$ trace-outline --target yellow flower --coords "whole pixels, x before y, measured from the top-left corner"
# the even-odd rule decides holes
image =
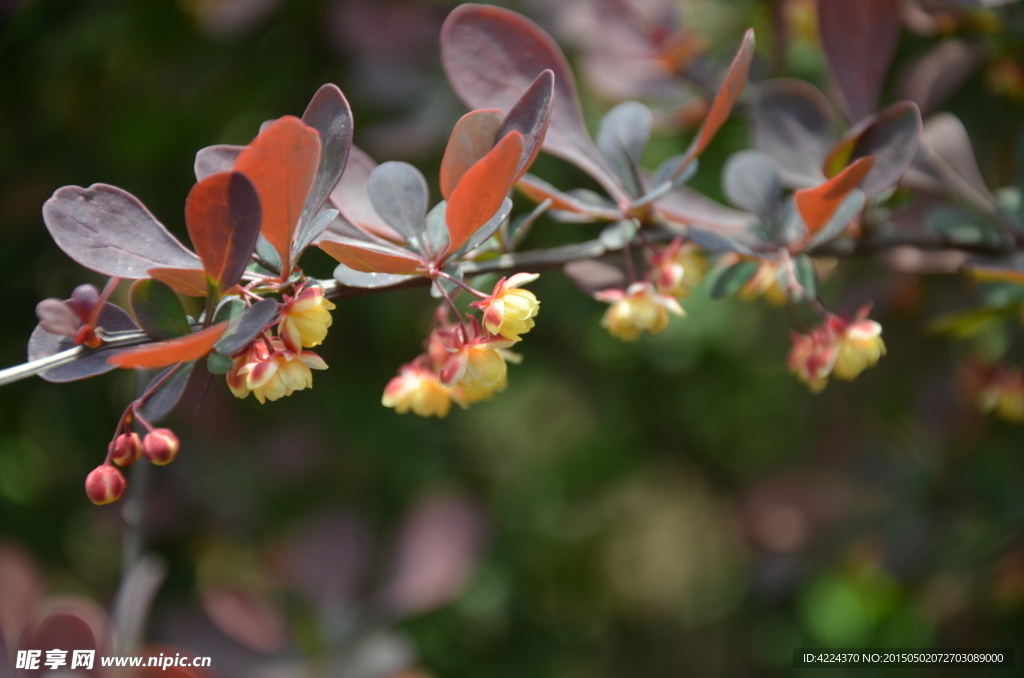
[[[658,292],[680,298],[689,298],[691,291],[702,283],[710,266],[698,247],[693,243],[682,244],[681,239],[677,239],[664,250],[652,253],[651,262],[650,279],[654,284]]]
[[[489,400],[496,394],[504,391],[508,383],[507,375],[498,381],[486,386],[468,376],[464,377],[456,386],[454,389],[457,395],[457,401],[464,407],[472,404]]]
[[[846,380],[852,380],[867,368],[875,366],[886,351],[881,335],[882,328],[880,324],[874,321],[866,319],[862,319],[846,326],[837,338],[838,352],[833,370],[836,377]]]
[[[251,392],[261,404],[268,400],[273,401],[299,390],[312,387],[312,369],[327,369],[326,363],[316,354],[308,351],[294,352],[285,347],[280,340],[274,339],[270,348],[263,342],[257,342],[235,359],[232,369],[227,373],[227,382],[231,391],[236,397],[245,398]]]
[[[336,306],[324,298],[323,289],[318,286],[310,286],[303,289],[295,298],[287,300],[281,312],[278,334],[290,350],[298,353],[303,348],[312,348],[322,343],[332,322],[331,310]]]
[[[624,341],[635,341],[645,331],[652,335],[659,334],[667,328],[670,318],[670,314],[682,317],[685,313],[674,297],[658,293],[650,282],[635,282],[626,290],[615,289],[603,290],[594,295],[596,299],[612,304],[601,321],[602,326],[607,328],[611,335]]]
[[[773,261],[763,260],[754,275],[742,286],[737,294],[737,298],[746,302],[752,301],[762,296],[773,306],[782,306],[788,303],[788,296],[783,286],[779,284],[779,264]]]
[[[404,414],[410,411],[421,417],[436,416],[443,419],[449,413],[452,399],[457,395],[454,389],[443,386],[435,373],[423,365],[421,358],[400,368],[399,376],[394,377],[387,385],[382,396],[382,405],[396,409],[397,413]]]
[[[833,369],[836,360],[837,350],[835,339],[825,324],[808,334],[793,333],[792,346],[788,361],[790,371],[815,394],[822,392],[827,385],[829,376]]]
[[[484,325],[489,332],[513,341],[519,341],[521,336],[533,328],[535,323],[533,319],[539,312],[539,302],[533,292],[518,288],[540,277],[536,274],[518,273],[507,279],[503,278],[496,284],[491,295],[472,305],[484,311]]]

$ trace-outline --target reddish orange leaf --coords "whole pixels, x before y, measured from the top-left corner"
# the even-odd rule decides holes
[[[466,171],[489,152],[494,145],[496,133],[503,122],[504,116],[503,111],[496,109],[483,109],[472,111],[463,116],[456,124],[451,135],[442,160],[440,172],[440,188],[443,198],[448,199],[458,182]]]
[[[282,275],[287,276],[290,270],[289,254],[294,232],[317,171],[320,153],[320,141],[318,132],[293,116],[283,116],[267,127],[239,154],[233,169],[247,176],[256,188],[262,209],[261,232],[277,251],[282,259]]]
[[[207,283],[207,277],[203,269],[157,268],[153,268],[146,271],[149,277],[159,280],[178,292],[187,296],[198,297],[204,297],[208,294]]]
[[[207,176],[193,187],[186,200],[185,219],[190,237],[207,273],[222,291],[232,286],[240,280],[255,248],[261,225],[261,214],[259,198],[253,185],[245,175],[235,172],[221,172]]]
[[[342,242],[337,239],[319,241],[318,246],[338,261],[355,270],[363,272],[378,272],[398,274],[413,274],[423,265],[422,261],[409,255],[405,255],[403,251],[396,248],[388,248],[372,243],[351,240],[346,238],[346,242]]]
[[[755,42],[753,29],[748,29],[737,53],[715,98],[700,130],[687,154],[692,157],[700,155],[729,116],[736,101],[742,92],[747,81],[750,65],[754,55]]]
[[[123,368],[136,368],[155,369],[202,358],[212,351],[214,345],[227,328],[226,321],[189,335],[125,350],[107,358],[108,363]]]
[[[798,190],[794,194],[796,207],[808,228],[808,236],[815,234],[826,224],[846,197],[857,187],[874,165],[874,156],[867,156],[854,162],[833,178],[816,187]]]
[[[454,252],[460,247],[483,225],[497,213],[516,178],[523,150],[523,135],[517,131],[512,131],[500,140],[491,151],[466,171],[452,193],[447,205],[446,218],[450,241],[447,252]]]

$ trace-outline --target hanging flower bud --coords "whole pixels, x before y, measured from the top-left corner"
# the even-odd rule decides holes
[[[119,466],[126,467],[135,463],[142,456],[142,443],[137,433],[132,432],[120,434],[110,445],[111,449],[110,459]]]
[[[838,353],[833,370],[836,377],[851,381],[867,368],[875,366],[886,351],[884,343],[881,337],[882,328],[880,324],[866,318],[871,306],[866,306],[859,310],[852,323],[833,315],[829,320],[838,342]]]
[[[94,469],[86,478],[85,487],[88,498],[96,505],[105,505],[119,500],[124,494],[127,487],[127,483],[122,473],[112,465],[104,464]]]
[[[659,334],[667,328],[671,314],[682,317],[686,314],[674,297],[657,292],[651,282],[634,282],[625,291],[618,289],[603,290],[594,295],[597,300],[612,304],[604,316],[601,323],[612,336],[624,341],[636,341],[644,330],[652,335]]]
[[[534,327],[534,318],[539,312],[539,302],[534,294],[528,290],[518,289],[523,285],[534,281],[540,276],[537,274],[518,273],[508,278],[502,278],[495,286],[491,295],[470,305],[483,310],[484,327],[491,333],[513,341],[519,341],[521,336]]]
[[[308,351],[294,352],[287,348],[280,339],[271,339],[269,348],[264,341],[258,341],[234,358],[233,366],[226,376],[229,388],[236,397],[245,398],[251,392],[261,404],[290,395],[295,391],[312,387],[312,369],[327,369],[327,365],[318,354]]]
[[[788,361],[790,371],[814,393],[820,393],[827,386],[828,378],[833,368],[838,350],[834,337],[825,326],[814,329],[810,334],[794,333],[792,337],[792,346]]]
[[[303,348],[312,348],[322,343],[332,322],[331,310],[335,309],[335,305],[324,297],[323,289],[318,286],[306,286],[295,298],[287,299],[281,311],[278,333],[287,348],[297,354]]]
[[[385,388],[382,400],[383,406],[394,408],[398,414],[404,414],[410,411],[421,417],[436,416],[440,418],[446,417],[450,410],[451,402],[457,395],[453,390],[442,385],[436,373],[428,367],[429,358],[425,354],[400,368],[399,375],[390,380]]]
[[[158,428],[148,432],[143,441],[143,453],[149,461],[155,465],[161,466],[169,464],[177,457],[180,446],[177,436],[168,428]]]
[[[653,250],[650,255],[650,269],[648,277],[659,293],[670,295],[679,298],[689,298],[691,291],[702,283],[709,267],[708,263],[698,247],[693,243],[684,244],[678,237],[668,247]]]

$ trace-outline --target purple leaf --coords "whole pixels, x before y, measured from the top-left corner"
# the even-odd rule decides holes
[[[330,201],[339,211],[345,221],[371,233],[390,240],[401,241],[403,237],[395,231],[377,214],[370,200],[368,192],[368,183],[369,177],[377,165],[368,155],[356,146],[352,146],[347,164],[340,181],[331,193]]]
[[[296,232],[301,234],[304,226],[312,223],[341,178],[347,163],[352,144],[353,121],[349,104],[338,87],[332,84],[325,84],[319,89],[310,102],[302,117],[303,122],[318,131],[322,148],[319,163],[314,181],[307,198]],[[297,251],[292,253],[294,259],[301,253]]]
[[[59,189],[43,206],[43,217],[50,234],[65,253],[78,263],[105,275],[126,278],[148,278],[146,271],[152,268],[202,268],[199,258],[187,249],[159,223],[138,199],[121,189],[103,184],[95,184],[87,188],[69,186]]]
[[[897,46],[902,22],[903,0],[819,0],[818,7],[819,36],[832,72],[843,96],[849,118],[855,122],[874,112],[884,80]]]
[[[960,120],[955,115],[948,113],[940,113],[930,118],[925,126],[921,138],[926,160],[935,167],[938,175],[953,191],[979,206],[993,205],[995,201],[980,172],[967,131]]]
[[[770,218],[777,210],[782,196],[781,178],[777,166],[767,154],[753,150],[745,150],[734,154],[728,159],[723,170],[722,183],[725,194],[734,205],[759,215],[764,219]]]
[[[555,92],[549,127],[543,143],[544,150],[574,164],[592,176],[616,199],[627,198],[614,173],[594,144],[583,122],[572,72],[558,45],[548,34],[530,20],[515,12],[491,6],[464,4],[451,11],[441,32],[442,61],[451,86],[470,109],[497,108],[507,112],[545,69],[554,73]]]
[[[733,236],[747,235],[750,229],[758,224],[758,218],[750,213],[733,209],[720,204],[686,186],[681,186],[660,199],[655,204],[658,211],[669,220],[682,225],[696,225],[721,231]]]
[[[367,288],[389,287],[409,280],[415,276],[408,275],[358,271],[347,266],[339,263],[334,271],[334,278],[341,284],[348,287]]]
[[[67,337],[74,337],[77,333],[80,326],[79,320],[66,302],[55,298],[41,300],[37,305],[35,310],[39,321],[39,327],[51,334]]]
[[[897,184],[904,175],[917,155],[922,128],[920,112],[916,104],[904,101],[896,103],[880,112],[866,118],[848,132],[825,161],[826,174],[833,175],[850,163],[867,156],[875,156],[874,165],[859,187],[869,199]]]
[[[83,379],[112,371],[116,367],[107,363],[107,358],[122,349],[102,347],[96,350],[85,350],[80,358],[70,363],[52,368],[40,374],[43,379],[51,382],[62,383]],[[28,346],[28,357],[30,361],[49,356],[75,347],[72,338],[51,334],[38,325],[31,335]],[[138,329],[131,317],[120,308],[108,303],[104,307],[100,314],[97,325],[109,332],[130,331]]]
[[[147,390],[163,379],[170,370],[176,370],[145,403],[141,408],[142,417],[151,423],[156,423],[167,417],[177,405],[185,391],[196,362],[190,362],[179,366],[172,366],[154,376],[147,387]]]
[[[567,263],[564,267],[564,272],[585,294],[592,296],[598,292],[613,288],[624,288],[627,283],[627,278],[623,270],[609,263],[592,259],[585,259]]]
[[[260,301],[246,309],[237,317],[232,320],[227,329],[214,346],[215,350],[220,354],[229,356],[239,351],[249,344],[264,328],[272,322],[278,310],[279,303],[275,300],[267,298]]]
[[[602,119],[596,142],[599,150],[618,175],[633,197],[639,197],[643,191],[638,174],[638,167],[650,138],[650,133],[653,117],[651,112],[643,103],[628,101],[613,107]]]
[[[792,79],[778,79],[759,84],[753,111],[753,141],[756,148],[772,157],[781,170],[783,182],[788,188],[803,188],[816,185],[825,179],[821,167],[834,142],[835,120],[830,106],[823,94],[808,82]]]
[[[530,86],[509,110],[495,136],[494,141],[497,142],[509,132],[515,130],[520,132],[524,137],[522,158],[520,164],[518,176],[522,176],[537,156],[549,124],[553,102],[554,90],[554,74],[549,68],[540,73]]]
[[[400,529],[397,542],[395,567],[388,589],[388,599],[396,613],[403,616],[421,613],[449,602],[458,596],[469,581],[480,555],[484,534],[484,519],[478,507],[466,498],[458,495],[439,494],[427,498],[412,509]]]
[[[372,171],[368,180],[368,195],[374,209],[386,223],[405,238],[422,246],[424,239],[425,219],[429,203],[429,191],[425,178],[419,170],[406,162],[390,161],[382,164]]]
[[[900,98],[916,102],[923,115],[940,105],[969,79],[984,61],[988,51],[983,45],[966,42],[957,38],[951,38],[940,43],[925,55],[917,60],[904,71],[900,79]]]
[[[221,172],[231,171],[238,156],[245,147],[232,145],[213,145],[199,150],[196,155],[194,170],[197,181],[201,181],[209,175]]]

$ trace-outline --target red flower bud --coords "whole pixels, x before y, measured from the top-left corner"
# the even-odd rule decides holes
[[[135,463],[142,456],[142,443],[139,435],[133,432],[119,435],[111,444],[111,461],[122,467],[126,467]]]
[[[119,500],[123,495],[127,486],[127,481],[119,470],[108,464],[104,464],[94,469],[86,478],[85,485],[87,495],[92,502],[97,505],[105,505]]]
[[[170,429],[160,428],[147,433],[143,441],[143,453],[151,463],[162,466],[170,463],[176,458],[180,445],[177,437]]]

